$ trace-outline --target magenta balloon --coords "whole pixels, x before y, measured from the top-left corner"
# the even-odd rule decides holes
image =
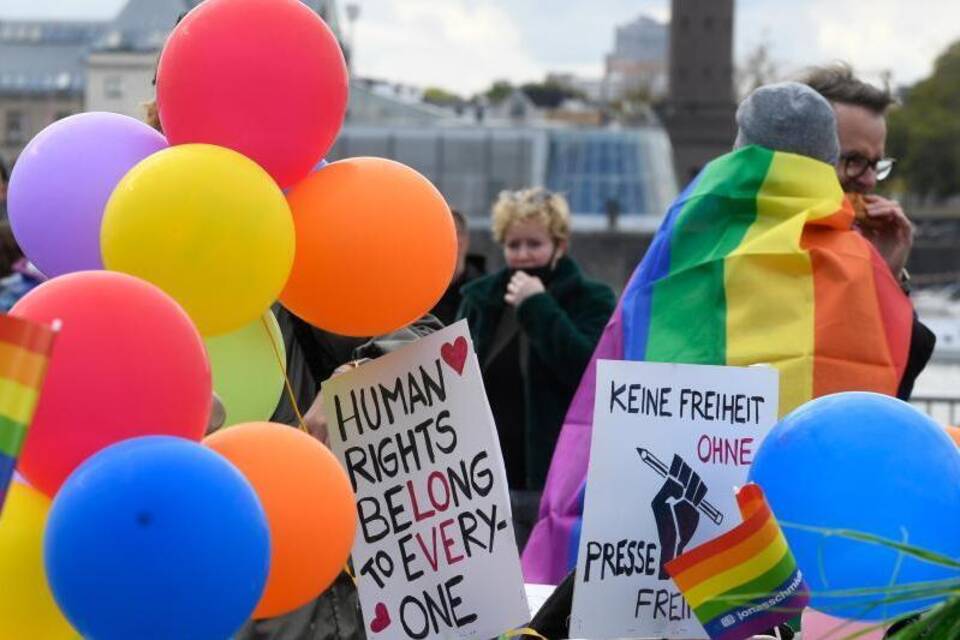
[[[100,227],[105,205],[116,185],[132,167],[148,156],[167,147],[167,140],[151,127],[131,117],[113,113],[91,112],[68,117],[51,124],[34,137],[19,157],[13,169],[8,190],[8,213],[13,232],[24,253],[46,276],[53,277],[74,271],[103,269],[100,248]]]

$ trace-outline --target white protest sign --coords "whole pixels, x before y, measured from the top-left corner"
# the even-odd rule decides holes
[[[368,637],[372,640],[421,640],[425,638],[487,639],[527,623],[529,617],[499,444],[466,322],[461,322],[324,383],[322,389],[332,449],[347,471],[357,496],[358,528],[352,555]]]
[[[733,489],[746,483],[749,467],[761,442],[777,420],[778,372],[770,367],[747,368],[600,360],[597,370],[597,387],[591,449],[570,630],[571,638],[708,638],[705,632],[663,566],[669,560],[737,526],[741,520]]]

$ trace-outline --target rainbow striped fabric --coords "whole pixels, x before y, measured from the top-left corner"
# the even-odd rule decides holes
[[[780,371],[780,416],[812,398],[839,391],[866,390],[895,395],[906,364],[912,325],[912,307],[880,255],[853,227],[854,211],[842,192],[833,167],[814,159],[748,146],[712,161],[673,203],[644,258],[628,284],[574,396],[553,457],[538,521],[523,555],[524,578],[531,583],[558,584],[575,563],[591,436],[597,359],[607,359],[726,365],[770,364]]]
[[[666,568],[712,640],[741,640],[785,622],[799,614],[809,601],[809,592],[783,534],[759,486],[749,483],[738,492],[737,499],[743,519],[742,524],[713,540],[689,551],[668,563]]]
[[[0,315],[0,509],[3,504],[22,447],[37,404],[50,357],[56,332],[48,326],[7,315]]]

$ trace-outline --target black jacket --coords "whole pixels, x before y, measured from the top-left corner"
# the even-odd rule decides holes
[[[909,400],[913,390],[916,379],[926,366],[932,355],[936,342],[936,336],[929,328],[922,324],[914,314],[907,364],[898,389],[897,397],[905,401]]]
[[[287,374],[301,413],[307,410],[319,392],[321,383],[329,377],[337,367],[355,359],[378,357],[443,327],[436,319],[428,315],[408,327],[378,338],[354,338],[335,335],[311,326],[284,308],[278,306],[274,308],[284,341],[287,361]],[[235,636],[235,640],[365,640],[366,636],[356,589],[351,578],[343,572],[331,587],[318,598],[297,610],[279,617],[249,622]],[[285,391],[271,421],[297,426],[298,420],[288,395]]]

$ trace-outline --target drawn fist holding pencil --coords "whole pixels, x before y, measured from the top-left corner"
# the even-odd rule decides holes
[[[722,520],[722,516],[713,505],[704,501],[708,489],[699,476],[680,456],[675,454],[669,469],[647,450],[638,448],[637,451],[644,462],[666,480],[652,502],[652,506],[661,547],[659,579],[670,579],[669,575],[664,568],[665,564],[682,554],[686,546],[693,537],[699,525],[701,511],[718,525]]]

